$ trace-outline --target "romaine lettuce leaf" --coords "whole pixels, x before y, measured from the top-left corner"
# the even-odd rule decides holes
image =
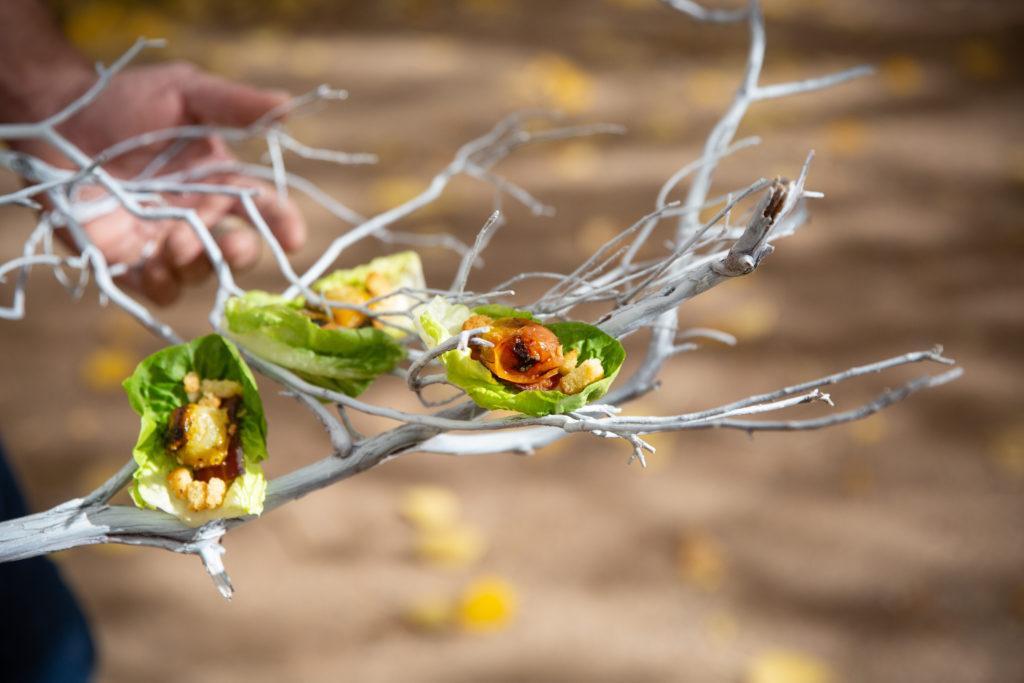
[[[168,347],[144,359],[123,385],[132,407],[141,417],[140,433],[132,454],[137,464],[131,495],[137,506],[160,509],[175,515],[191,526],[197,526],[212,519],[261,514],[266,490],[266,480],[258,463],[267,457],[266,442],[267,426],[255,379],[234,345],[223,337],[214,334],[196,339],[189,343]],[[245,473],[233,481],[227,492],[224,504],[217,509],[198,512],[189,511],[185,502],[178,499],[169,490],[166,477],[178,463],[165,449],[165,435],[170,414],[176,408],[189,402],[181,380],[192,370],[204,379],[231,379],[243,385],[242,406],[238,413],[240,437],[244,454]]]
[[[604,378],[587,386],[580,393],[569,395],[556,390],[517,390],[500,381],[481,363],[472,359],[470,350],[463,351],[455,350],[444,353],[440,358],[446,368],[448,380],[465,391],[479,406],[494,410],[509,410],[533,416],[572,412],[606,394],[625,360],[625,352],[620,342],[592,325],[578,322],[560,322],[545,324],[559,339],[565,352],[575,349],[579,351],[579,363],[594,357],[600,360],[605,373]],[[472,310],[463,305],[452,305],[438,297],[416,310],[418,328],[425,345],[430,348],[459,333],[465,320],[473,313],[499,317],[532,317],[528,312],[497,305],[480,306]]]
[[[303,305],[302,299],[290,300],[264,292],[250,291],[243,296],[230,299],[225,306],[225,319],[229,334],[254,354],[292,371],[310,383],[357,397],[376,377],[393,369],[405,356],[405,349],[386,331],[371,327],[351,329],[322,329],[301,312]]]

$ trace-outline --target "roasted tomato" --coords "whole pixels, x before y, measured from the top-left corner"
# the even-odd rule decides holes
[[[484,316],[473,316],[464,323],[463,330],[489,325],[491,329],[479,337],[492,343],[493,347],[473,346],[472,357],[482,363],[498,378],[529,389],[548,389],[552,383],[557,386],[558,370],[564,359],[561,343],[553,332],[537,322],[521,318],[506,318],[492,320]]]

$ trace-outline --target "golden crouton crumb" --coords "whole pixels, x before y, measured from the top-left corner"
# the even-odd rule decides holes
[[[340,303],[360,305],[365,303],[370,297],[364,290],[346,285],[340,286],[324,291],[323,296],[330,301]],[[346,328],[357,328],[366,323],[367,317],[362,311],[340,308],[331,308],[330,313],[335,327]]]
[[[206,505],[207,508],[212,509],[219,507],[223,504],[227,488],[225,481],[217,477],[213,477],[207,482]]]
[[[189,509],[193,511],[201,511],[206,509],[207,487],[207,483],[202,481],[193,481],[188,485],[187,494],[187,500]]]
[[[377,297],[389,293],[393,289],[390,282],[387,277],[377,272],[372,272],[366,277],[365,285],[367,292],[373,297]]]
[[[560,380],[559,386],[559,390],[566,394],[576,394],[592,383],[601,379],[604,377],[604,371],[602,366],[600,360],[595,358],[584,361]]]
[[[199,397],[201,384],[198,374],[194,372],[187,373],[183,379],[183,383],[185,391],[190,401],[194,402]]]
[[[204,396],[198,400],[198,405],[204,406],[212,408],[220,408],[221,400],[217,397],[211,394],[206,394],[202,395]]]
[[[558,371],[560,375],[567,375],[577,367],[579,353],[579,349],[573,349],[563,355],[563,362]]]
[[[220,380],[202,379],[200,389],[203,394],[223,399],[229,398],[242,395],[243,391],[240,383],[233,380]]]
[[[184,467],[179,467],[172,470],[169,474],[167,480],[169,486],[175,497],[186,501],[188,489],[193,480],[192,475],[189,469]]]
[[[462,331],[490,326],[493,322],[493,320],[490,316],[478,314],[475,314],[466,319],[462,327]]]

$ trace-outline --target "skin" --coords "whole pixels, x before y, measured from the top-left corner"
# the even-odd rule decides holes
[[[129,68],[116,76],[96,101],[57,129],[90,157],[127,137],[162,128],[198,124],[246,126],[290,97],[283,91],[258,89],[213,76],[186,62]],[[33,122],[55,113],[85,91],[97,79],[93,68],[59,33],[49,16],[37,0],[3,0],[0,4],[0,80],[0,123]],[[87,223],[86,230],[110,263],[126,263],[132,266],[120,283],[140,292],[157,304],[166,305],[179,298],[183,286],[200,282],[210,275],[211,266],[191,228],[179,221],[140,221],[122,208]],[[224,174],[207,178],[203,181],[259,189],[254,202],[286,251],[293,252],[303,245],[307,227],[293,202],[280,202],[271,185],[243,176]],[[230,216],[246,219],[240,201],[231,197],[199,195],[165,195],[167,204],[194,209],[207,226],[214,227]],[[254,265],[262,247],[258,235],[250,229],[214,229],[213,234],[232,269],[240,270]],[[190,143],[161,173],[173,173],[233,158],[223,141],[213,136]],[[133,178],[169,143],[147,146],[105,163],[104,168],[117,178]],[[10,146],[67,169],[74,166],[58,152],[40,141],[18,141]],[[97,197],[103,192],[91,187]]]

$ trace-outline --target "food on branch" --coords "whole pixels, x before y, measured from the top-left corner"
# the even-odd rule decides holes
[[[416,305],[416,300],[403,290],[421,290],[425,287],[420,260],[416,252],[403,252],[373,260],[355,268],[336,271],[313,284],[311,289],[327,302],[308,301],[304,298],[289,299],[264,292],[253,291],[227,301],[224,320],[230,335],[250,352],[289,370],[310,383],[353,396],[359,395],[377,376],[391,371],[406,355],[401,341],[414,329],[408,311]],[[359,308],[333,307],[330,303],[338,303]]]
[[[626,354],[620,343],[594,326],[578,322],[540,323],[528,312],[497,305],[480,306],[472,310],[462,305],[453,305],[439,297],[416,311],[421,338],[428,347],[433,347],[462,332],[485,328],[465,350],[447,351],[440,356],[449,382],[465,391],[477,403],[485,408],[511,410],[530,415],[542,415],[571,412],[604,395],[621,367]]]
[[[138,506],[157,508],[176,515],[193,527],[215,518],[261,513],[267,485],[259,462],[266,457],[266,428],[261,401],[252,374],[234,346],[220,335],[210,335],[182,345],[169,347],[143,360],[124,384],[132,406],[141,416],[141,430],[133,455],[138,466],[131,495]]]
[[[558,390],[566,394],[577,394],[590,384],[603,378],[604,372],[600,359],[592,358],[579,365],[579,352],[575,349],[563,354],[562,345],[555,333],[539,323],[527,318],[509,317],[494,319],[487,315],[475,314],[468,318],[461,328],[465,331],[483,327],[490,328],[478,337],[491,345],[472,347],[471,358],[482,363],[499,379],[522,390]]]

